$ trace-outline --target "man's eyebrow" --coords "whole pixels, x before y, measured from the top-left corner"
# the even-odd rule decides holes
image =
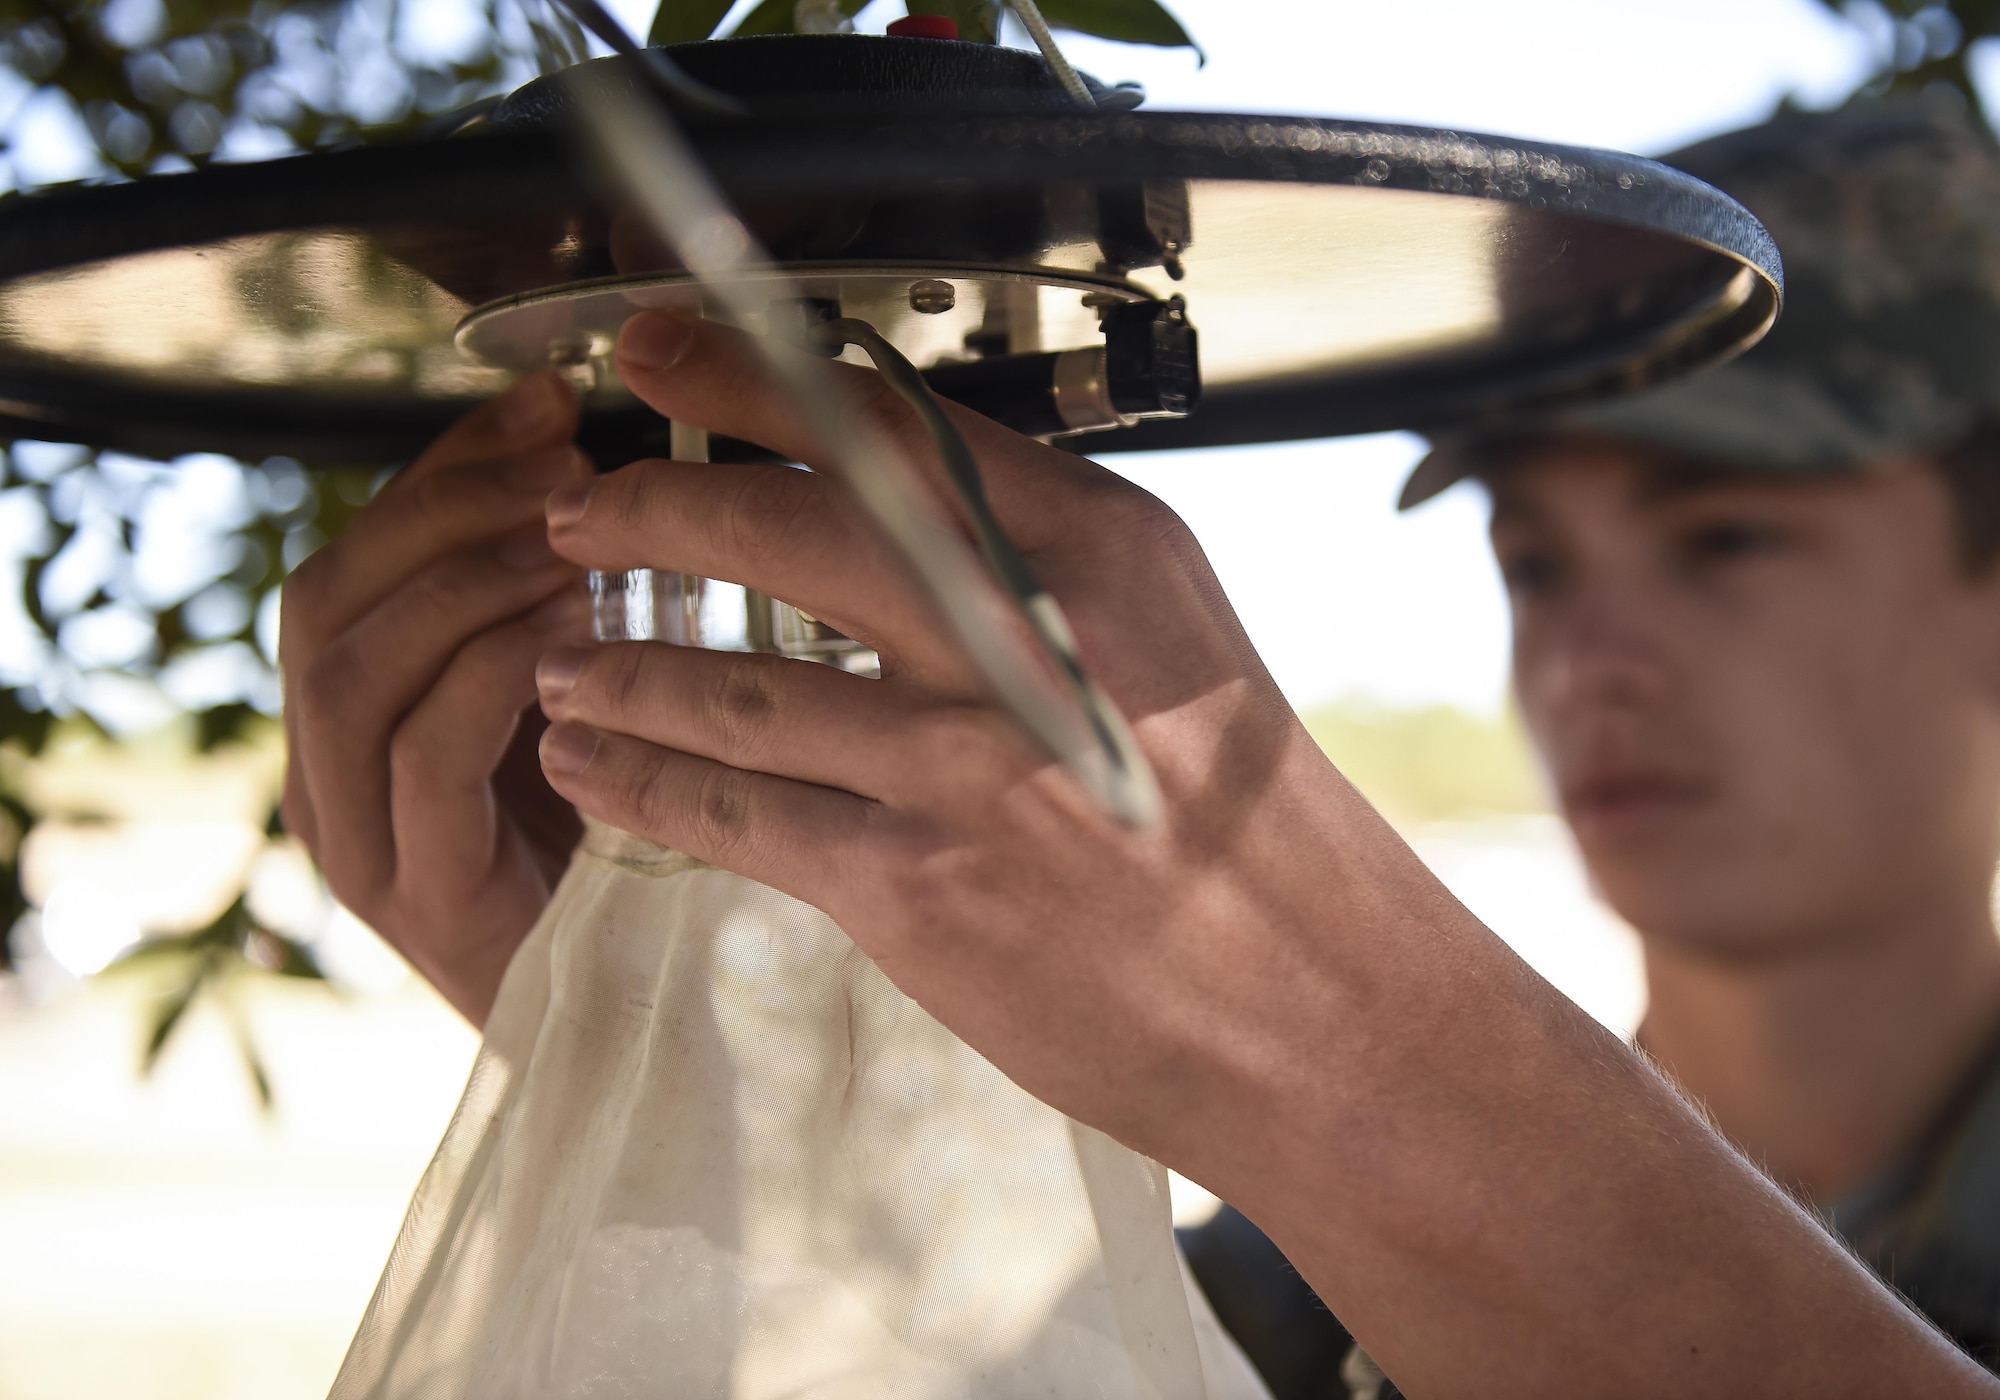
[[[1765,479],[1762,474],[1747,469],[1721,464],[1676,462],[1652,466],[1643,473],[1634,496],[1641,506],[1669,504],[1695,496],[1736,486],[1754,485]]]

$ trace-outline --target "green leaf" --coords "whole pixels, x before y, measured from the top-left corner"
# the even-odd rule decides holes
[[[238,1039],[245,1066],[251,1077],[261,1110],[268,1112],[274,1108],[274,1098],[268,1074],[260,1053],[254,1041],[245,1033],[240,1033]]]
[[[224,744],[241,741],[246,730],[260,719],[262,713],[246,703],[234,702],[201,711],[196,714],[196,746],[199,752],[207,754]]]
[[[731,37],[767,34],[786,34],[796,32],[795,23],[796,0],[762,0],[731,32]],[[838,0],[838,7],[841,13],[851,18],[868,5],[871,0]]]
[[[243,951],[254,929],[244,896],[240,893],[233,903],[210,924],[188,932],[151,936],[113,961],[98,976],[121,973],[186,958],[198,959],[201,964],[199,975],[205,976],[220,971],[218,957],[225,954],[231,961],[240,963]]]
[[[167,1042],[183,1019],[208,978],[208,966],[205,959],[179,987],[156,1003],[142,1059],[142,1072],[148,1075],[152,1073]]]
[[[30,710],[22,703],[21,692],[12,688],[0,689],[0,743],[10,739],[19,740],[30,755],[39,755],[46,743],[55,718],[47,708]]]
[[[192,964],[200,960],[200,949],[192,944],[187,934],[178,936],[149,938],[119,955],[96,975],[104,978],[119,977],[128,973],[144,971],[157,966],[186,962]]]
[[[188,933],[167,936],[168,940],[179,939],[192,948],[241,951],[253,926],[247,909],[246,896],[240,892],[227,909],[208,925]]]
[[[261,1109],[268,1113],[274,1108],[274,1097],[268,1072],[254,1035],[241,1008],[232,1003],[229,1008],[229,1021],[233,1035],[246,1070],[250,1076]]]
[[[711,36],[732,7],[733,0],[661,0],[647,35],[647,44],[652,45],[665,45],[704,40]]]
[[[0,971],[12,971],[15,963],[12,945],[12,934],[18,922],[31,906],[22,885],[19,852],[23,839],[35,823],[35,817],[21,801],[10,793],[0,790]]]
[[[51,539],[47,551],[29,562],[23,574],[22,606],[39,630],[46,636],[52,638],[56,631],[56,623],[44,611],[41,600],[41,579],[53,559],[60,554],[74,533],[74,528],[57,522],[51,522],[49,529]]]
[[[245,946],[250,964],[261,971],[278,976],[325,982],[327,978],[316,957],[307,946],[272,930],[259,928],[252,931]]]
[[[1050,26],[1115,41],[1166,47],[1190,47],[1202,53],[1178,20],[1157,0],[1041,0],[1040,9]]]

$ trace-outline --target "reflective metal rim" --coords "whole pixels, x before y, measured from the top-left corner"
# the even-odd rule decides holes
[[[1457,422],[1520,407],[1614,392],[1720,360],[1755,342],[1778,313],[1782,267],[1767,233],[1740,205],[1688,176],[1637,157],[1466,134],[1323,119],[1139,112],[1119,115],[1031,115],[737,124],[699,129],[698,146],[736,197],[1143,179],[1262,181],[1402,190],[1488,201],[1656,233],[1715,251],[1743,265],[1756,285],[1715,315],[1696,315],[1664,343],[1657,333],[1589,344],[1582,353],[1525,356],[1501,369],[1488,356],[1435,364],[1415,379],[1397,365],[1345,373],[1335,382],[1274,380],[1210,395],[1190,419],[1154,422],[1081,440],[1090,452],[1288,439]],[[458,223],[594,202],[587,176],[564,141],[544,134],[498,134],[310,155],[101,187],[56,189],[0,202],[0,280],[133,253],[280,230],[442,220]],[[251,390],[206,398],[112,382],[74,370],[0,366],[0,433],[90,441],[161,453],[205,447],[291,451],[311,458],[388,459],[413,450],[463,406],[429,401],[383,407],[370,423],[311,421],[284,392]]]

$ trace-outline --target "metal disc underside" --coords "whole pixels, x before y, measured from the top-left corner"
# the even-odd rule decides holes
[[[949,322],[907,317],[887,331],[923,366],[1087,338],[1104,300],[1182,297],[1198,334],[1203,395],[1193,412],[1077,439],[1088,452],[1278,440],[1457,423],[1520,408],[1617,392],[1719,360],[1754,342],[1777,313],[1781,272],[1769,236],[1741,206],[1691,178],[1639,158],[1451,133],[1327,120],[1145,112],[853,117],[708,125],[693,132],[699,149],[772,253],[805,281],[838,274],[891,308],[898,279],[948,279],[963,294]],[[507,132],[329,153],[0,201],[0,433],[102,444],[162,456],[196,449],[345,461],[401,458],[530,361],[547,316],[588,315],[597,350],[623,314],[679,282],[679,269],[592,180],[566,139],[547,132]],[[646,415],[614,381],[599,375],[586,407],[597,440],[640,443]]]

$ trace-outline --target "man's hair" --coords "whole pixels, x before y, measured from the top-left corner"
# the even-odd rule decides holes
[[[1959,563],[1969,575],[1983,574],[2000,559],[2000,419],[1988,418],[1952,448],[1935,453],[1932,460],[1944,478],[1951,495]]]

